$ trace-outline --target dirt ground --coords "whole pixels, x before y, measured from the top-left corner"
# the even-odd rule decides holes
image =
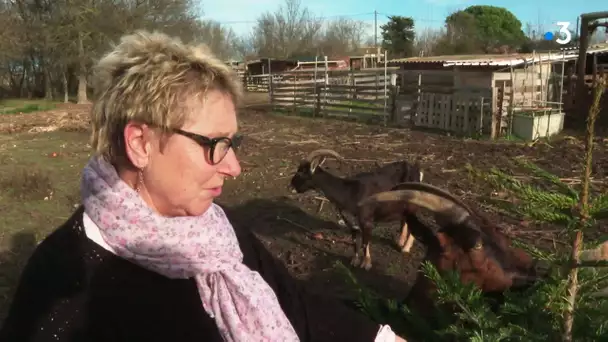
[[[510,142],[493,143],[405,129],[388,128],[330,120],[312,119],[274,115],[263,105],[267,99],[262,95],[249,95],[248,101],[240,114],[240,129],[246,138],[238,154],[242,163],[243,172],[237,179],[227,181],[224,192],[218,202],[225,207],[234,225],[243,226],[256,232],[276,257],[283,261],[294,275],[307,282],[310,288],[342,296],[346,295],[345,281],[334,265],[336,260],[348,265],[352,253],[348,231],[337,224],[337,213],[330,204],[325,204],[317,214],[320,193],[293,194],[287,186],[300,160],[313,150],[320,148],[333,148],[348,160],[342,165],[328,161],[327,165],[337,174],[348,175],[374,167],[375,162],[384,163],[400,159],[419,160],[425,171],[425,182],[444,188],[463,199],[473,207],[498,221],[514,237],[549,248],[559,248],[564,242],[562,233],[555,227],[539,227],[513,218],[500,215],[487,206],[479,203],[480,196],[489,196],[493,189],[470,177],[465,169],[467,163],[482,171],[497,167],[520,175],[522,171],[515,168],[513,158],[523,155],[562,178],[578,177],[583,153],[582,137],[568,135],[532,145]],[[361,281],[386,295],[401,298],[407,294],[419,262],[423,255],[423,247],[417,242],[410,255],[401,255],[393,242],[398,233],[398,223],[376,227],[372,244],[373,267],[370,271],[354,270]],[[70,139],[80,139],[78,163],[86,159],[87,106],[63,105],[50,112],[0,116],[0,157],[8,152],[11,136],[22,138],[25,133],[40,138],[57,130],[74,131]],[[608,176],[608,140],[598,138],[594,157],[594,191],[606,191],[605,181]],[[608,226],[600,225],[593,238],[608,232]],[[74,180],[82,165],[72,169]],[[322,240],[312,237],[321,232]],[[70,215],[66,205],[65,210],[62,216]],[[77,189],[72,189],[69,193],[77,193]]]

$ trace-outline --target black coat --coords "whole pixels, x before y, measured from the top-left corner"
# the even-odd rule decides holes
[[[190,341],[203,342],[222,341],[214,320],[204,311],[194,279],[170,279],[136,265],[109,252],[86,237],[82,223],[83,211],[81,206],[67,222],[51,234],[37,247],[24,269],[7,317],[0,331],[0,342],[45,342],[49,341],[124,342],[186,342]],[[335,299],[322,297],[307,292],[288,272],[281,262],[273,258],[260,241],[250,232],[236,229],[245,264],[253,270],[258,271],[275,292],[283,309],[302,341],[374,341],[379,326]]]

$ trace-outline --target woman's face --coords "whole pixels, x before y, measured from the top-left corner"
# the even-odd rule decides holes
[[[155,210],[165,216],[195,216],[203,214],[210,206],[214,199],[221,194],[223,184],[226,177],[237,177],[242,170],[232,147],[221,161],[213,166],[209,160],[210,148],[202,146],[190,138],[179,134],[173,134],[161,143],[148,127],[140,130],[142,137],[141,149],[147,158],[143,161],[143,186],[140,186],[140,195]],[[237,130],[237,124],[235,107],[229,95],[216,91],[210,91],[203,106],[199,100],[193,99],[191,104],[191,116],[181,130],[210,138],[223,137],[233,137]],[[129,129],[134,130],[137,136],[137,129],[128,125],[125,129],[125,138],[128,142]],[[129,143],[126,149],[129,153]],[[134,158],[130,155],[132,162]]]

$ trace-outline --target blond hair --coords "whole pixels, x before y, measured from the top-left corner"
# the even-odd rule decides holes
[[[179,39],[157,32],[138,31],[132,34],[123,36],[118,45],[100,59],[93,70],[92,86],[94,90],[95,102],[91,113],[92,129],[91,144],[96,154],[104,157],[112,163],[121,163],[127,161],[123,135],[124,128],[128,122],[134,121],[148,124],[166,133],[171,129],[182,127],[188,118],[190,111],[186,104],[190,98],[197,97],[202,100],[207,90],[217,90],[230,95],[236,106],[242,99],[242,86],[236,74],[231,67],[214,56],[205,45],[186,45]]]

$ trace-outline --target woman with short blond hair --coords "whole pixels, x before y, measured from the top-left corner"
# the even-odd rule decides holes
[[[92,145],[95,152],[83,170],[81,184],[82,204],[65,224],[58,228],[39,245],[25,267],[7,318],[0,331],[0,341],[106,341],[110,342],[197,341],[400,341],[388,326],[378,326],[336,300],[318,297],[305,291],[251,233],[234,229],[221,208],[212,202],[220,195],[225,178],[239,176],[241,169],[234,150],[239,146],[236,108],[242,97],[241,83],[231,69],[202,46],[187,45],[165,34],[141,32],[122,37],[121,42],[98,62],[94,70],[95,103],[92,110]]]

